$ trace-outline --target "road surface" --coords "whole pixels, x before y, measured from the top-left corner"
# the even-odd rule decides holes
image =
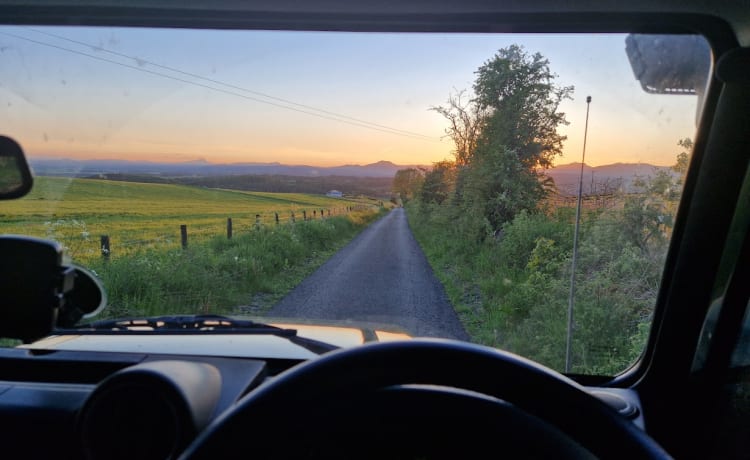
[[[468,336],[461,324],[440,283],[435,277],[422,251],[409,228],[404,210],[398,207],[367,228],[272,308],[268,315],[272,317],[309,318],[327,320],[365,321],[370,323],[396,325],[415,336],[442,337],[468,340]]]

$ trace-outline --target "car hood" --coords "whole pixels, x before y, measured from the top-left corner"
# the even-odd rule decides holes
[[[275,359],[308,359],[317,356],[314,352],[294,343],[287,338],[269,334],[238,334],[202,333],[198,331],[194,334],[164,334],[134,335],[113,333],[104,335],[76,334],[52,335],[32,343],[19,346],[21,348],[40,350],[91,351],[148,353],[234,357],[245,357]],[[297,330],[297,336],[315,340],[342,348],[348,348],[374,341],[389,341],[411,339],[410,335],[404,331],[383,325],[345,322],[331,323],[312,323],[305,320],[291,320],[287,319],[273,320],[262,318],[265,323],[281,328]]]

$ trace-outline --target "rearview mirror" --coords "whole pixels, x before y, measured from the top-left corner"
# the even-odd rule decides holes
[[[0,200],[12,199],[21,197],[27,194],[31,189],[33,184],[33,180],[27,163],[21,148],[14,140],[4,136],[0,136]]]
[[[701,113],[704,95],[711,69],[711,50],[707,41],[699,35],[671,35],[631,34],[626,37],[626,51],[635,77],[640,83],[643,90],[649,94],[698,95],[697,115]]]

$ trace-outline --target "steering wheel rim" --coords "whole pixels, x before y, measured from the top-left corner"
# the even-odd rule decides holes
[[[269,426],[263,420],[267,415],[277,413],[282,407],[297,410],[320,406],[321,402],[353,397],[400,385],[435,385],[466,390],[506,401],[522,411],[540,419],[559,429],[566,435],[599,458],[632,458],[659,459],[672,458],[644,432],[569,378],[525,358],[489,347],[458,341],[439,339],[416,339],[405,341],[369,343],[358,347],[334,351],[285,371],[246,395],[236,406],[220,416],[196,438],[180,459],[222,458],[233,453],[233,449],[245,443],[249,437],[263,440],[263,430],[284,430],[282,425]],[[310,429],[316,429],[315,423],[305,425]]]

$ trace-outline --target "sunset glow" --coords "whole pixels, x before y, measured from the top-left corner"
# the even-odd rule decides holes
[[[268,32],[3,27],[0,31],[0,82],[1,125],[4,133],[17,139],[31,157],[54,157],[78,159],[119,159],[166,162],[203,161],[211,163],[278,163],[329,166],[387,161],[403,165],[424,164],[451,158],[452,142],[443,134],[448,123],[429,107],[444,104],[452,90],[471,89],[475,70],[500,48],[516,42],[547,57],[560,85],[574,85],[574,99],[563,103],[569,124],[561,130],[569,137],[557,165],[580,161],[587,96],[592,95],[586,162],[595,166],[618,162],[672,164],[678,151],[677,140],[694,135],[697,97],[647,95],[634,78],[624,51],[624,36],[481,35],[288,33]]]

